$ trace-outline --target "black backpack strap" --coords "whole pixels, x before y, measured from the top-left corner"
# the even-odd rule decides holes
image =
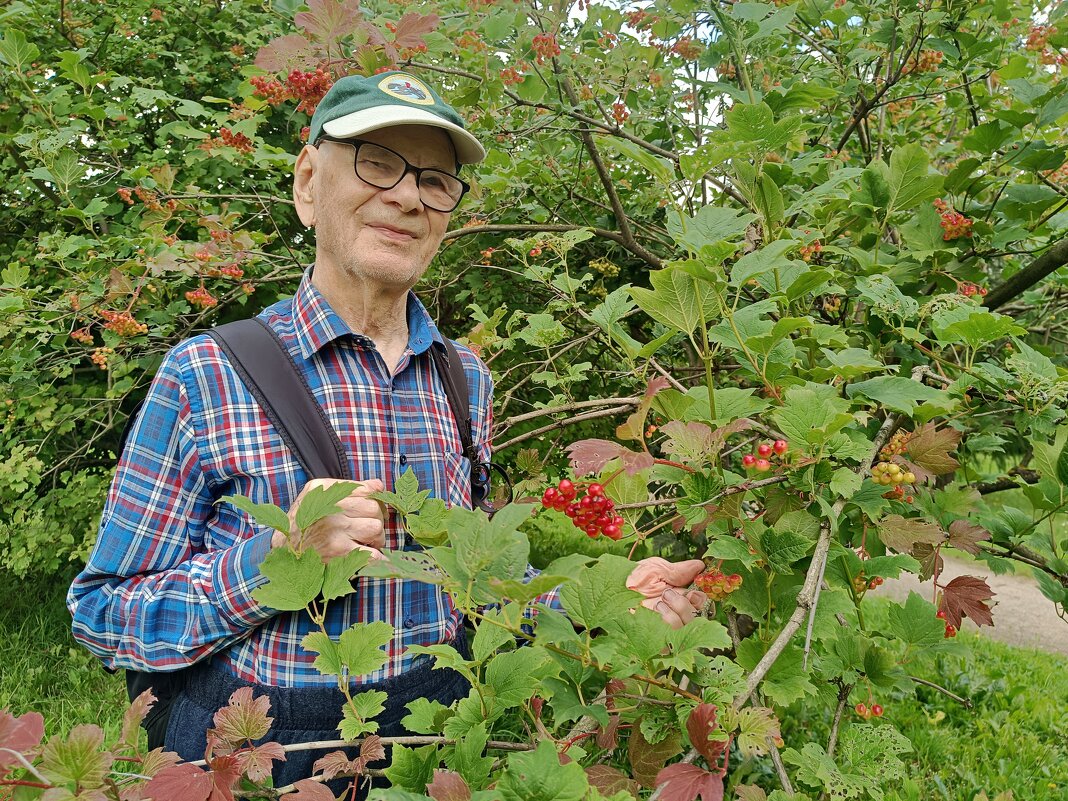
[[[352,480],[347,457],[338,437],[288,349],[274,331],[260,317],[225,324],[205,332],[216,341],[285,443],[300,462],[309,478],[335,478]]]

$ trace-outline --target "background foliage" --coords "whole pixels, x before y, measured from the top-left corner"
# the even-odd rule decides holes
[[[400,65],[440,85],[492,152],[472,173],[477,192],[454,216],[446,246],[421,288],[446,330],[478,347],[497,378],[496,446],[529,493],[566,471],[565,445],[578,472],[602,472],[626,517],[625,553],[702,557],[745,580],[717,612],[732,627],[739,614],[756,620],[756,638],[731,645],[771,708],[811,707],[834,722],[879,671],[882,649],[898,658],[942,644],[933,604],[916,597],[879,627],[866,624],[859,603],[873,579],[910,569],[933,581],[930,599],[954,622],[989,616],[984,582],[937,584],[941,549],[962,548],[1001,570],[1007,557],[1032,567],[1044,594],[1063,611],[1068,596],[1063,511],[1068,498],[1065,356],[1068,177],[1064,137],[1068,27],[1063,8],[1052,3],[811,0],[795,3],[528,4],[503,0],[444,0],[429,8],[378,2],[173,3],[13,2],[0,9],[0,170],[9,202],[0,211],[0,330],[6,415],[0,435],[0,561],[14,573],[47,572],[84,557],[91,542],[122,427],[169,345],[209,324],[250,314],[291,291],[313,250],[288,201],[288,172],[311,110],[333,78]],[[789,455],[756,472],[741,461],[760,441],[787,438]],[[917,478],[896,494],[870,480],[872,463],[896,464]],[[570,524],[547,511],[535,526],[549,555]],[[786,750],[790,773],[815,792],[828,787]],[[819,652],[815,676],[801,670],[795,632]],[[987,500],[1016,486],[1024,493],[1017,506]],[[820,618],[803,614],[825,582]]]

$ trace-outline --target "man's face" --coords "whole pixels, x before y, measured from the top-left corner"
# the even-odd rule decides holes
[[[360,180],[354,172],[354,148],[346,144],[323,142],[318,149],[313,178],[314,222],[316,233],[316,266],[335,273],[335,278],[349,277],[364,283],[406,290],[418,282],[437,251],[446,231],[451,214],[428,209],[420,200],[415,174],[409,172],[393,189],[379,189]],[[363,134],[360,139],[382,145],[398,153],[414,166],[435,168],[454,173],[456,164],[454,150],[448,133],[430,126],[402,125]]]

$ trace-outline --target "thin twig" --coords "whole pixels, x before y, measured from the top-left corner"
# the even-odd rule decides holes
[[[973,709],[973,703],[970,699],[964,698],[955,694],[944,687],[930,681],[914,676],[908,676],[913,682],[930,687],[940,692],[950,698],[962,704],[966,709]]]

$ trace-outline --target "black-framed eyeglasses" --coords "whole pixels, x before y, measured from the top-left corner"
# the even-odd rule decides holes
[[[425,207],[441,212],[452,212],[458,205],[471,186],[453,174],[434,168],[422,168],[414,166],[398,153],[379,144],[357,139],[337,139],[323,136],[316,143],[316,147],[325,141],[352,146],[354,150],[354,169],[357,176],[366,183],[380,189],[391,189],[400,183],[409,172],[415,173],[420,200]]]

